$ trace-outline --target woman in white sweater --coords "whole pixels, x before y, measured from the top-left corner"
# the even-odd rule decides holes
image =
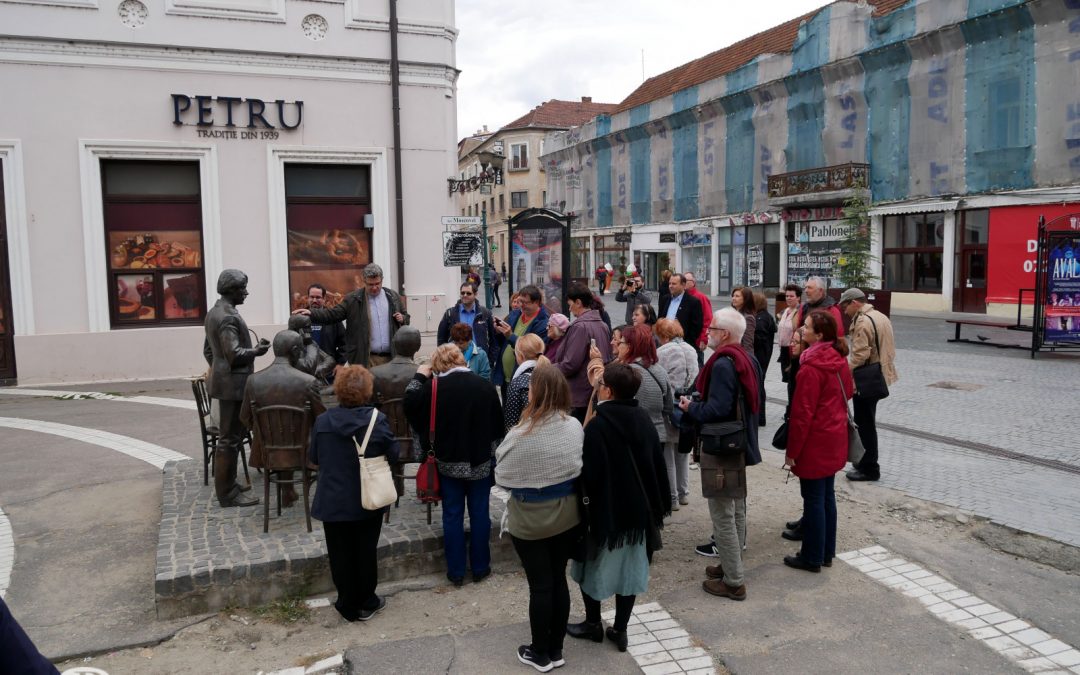
[[[507,504],[507,527],[526,574],[530,590],[529,613],[532,643],[518,647],[518,660],[543,672],[564,665],[562,650],[570,608],[570,599],[565,570],[577,535],[580,516],[575,482],[582,470],[583,431],[579,422],[570,416],[571,394],[566,378],[554,366],[544,363],[533,369],[528,390],[528,403],[519,421],[508,433],[496,451],[495,481],[512,494]]]
[[[660,345],[657,351],[660,366],[667,372],[672,392],[684,391],[695,382],[699,369],[696,350],[684,341],[683,330],[677,320],[661,319],[653,326]],[[664,453],[672,499],[672,511],[679,510],[680,506],[688,504],[689,488],[689,453],[678,453],[679,429],[667,419],[667,435],[664,447]]]

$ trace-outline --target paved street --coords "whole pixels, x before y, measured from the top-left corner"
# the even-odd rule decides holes
[[[953,506],[1017,529],[1045,536],[1073,546],[1080,546],[1080,446],[1060,431],[1076,413],[1075,384],[1080,376],[1080,361],[1047,354],[1033,361],[1025,351],[946,343],[945,336],[952,331],[939,319],[897,317],[897,365],[901,378],[878,408],[878,423],[890,426],[890,430],[880,430],[882,484],[916,497]],[[980,445],[1067,465],[1053,468],[978,451]],[[784,400],[787,392],[774,371],[766,380],[769,397]],[[1028,339],[1028,334],[998,330],[1001,340]],[[930,441],[911,432],[923,432],[952,439],[949,443]],[[772,421],[778,421],[783,407],[773,405]]]
[[[778,563],[794,547],[777,536],[781,523],[799,510],[797,486],[784,484],[780,452],[766,452],[766,465],[752,471],[747,569],[750,598],[745,604],[720,601],[700,593],[700,567],[709,561],[690,552],[707,531],[708,516],[699,497],[672,517],[644,604],[655,602],[668,617],[643,622],[637,653],[619,655],[607,645],[568,645],[569,671],[681,672],[706,655],[735,672],[896,672],[927,671],[1020,672],[1039,666],[1075,669],[1071,647],[1080,646],[1080,617],[1077,548],[1059,546],[1045,562],[1021,543],[1001,554],[981,543],[993,531],[981,518],[1048,539],[1036,541],[1080,546],[1080,453],[1058,430],[1076,408],[1072,387],[1080,375],[1080,361],[1053,358],[1029,359],[1025,352],[945,343],[947,330],[942,320],[896,317],[900,381],[879,408],[883,475],[879,484],[838,483],[841,499],[841,547],[860,565],[839,563],[819,576],[793,572]],[[146,659],[156,658],[153,672],[216,672],[215,657],[236,673],[289,667],[301,655],[353,654],[369,665],[363,672],[398,672],[404,660],[414,671],[485,672],[485,663],[502,672],[518,667],[509,650],[526,639],[526,593],[517,563],[502,563],[491,583],[447,592],[438,576],[389,586],[392,611],[367,627],[336,623],[331,609],[319,608],[307,622],[278,636],[271,626],[256,650],[247,648],[251,630],[223,616],[158,622],[153,609],[153,575],[163,460],[176,455],[201,456],[189,385],[184,380],[35,388],[34,392],[0,390],[0,424],[5,427],[0,456],[0,592],[43,651],[52,657],[99,653],[130,645],[153,644],[191,623],[199,623],[160,646],[96,657],[89,663],[113,673],[145,671]],[[927,571],[940,598],[932,607],[919,600],[919,579],[900,578],[910,564]],[[432,635],[450,635],[450,661],[423,660]],[[767,378],[770,400],[785,397],[776,369]],[[771,402],[766,439],[780,419],[783,406]],[[994,624],[967,610],[984,605],[994,608]],[[72,397],[76,391],[111,394]]]

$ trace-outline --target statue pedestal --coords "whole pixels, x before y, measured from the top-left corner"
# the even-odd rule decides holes
[[[155,596],[157,615],[163,619],[217,611],[228,606],[252,606],[264,604],[304,589],[309,595],[334,591],[330,576],[322,526],[316,521],[312,533],[306,531],[303,507],[300,502],[276,515],[275,503],[271,504],[269,533],[262,533],[262,506],[220,509],[213,494],[213,487],[202,485],[202,466],[196,459],[169,463],[164,470],[162,510],[156,563]],[[427,507],[416,500],[414,482],[406,478],[406,493],[398,508],[390,507],[390,523],[384,523],[379,545],[379,582],[384,583],[446,570],[442,544],[441,514],[436,506],[432,525],[427,525]],[[493,562],[515,557],[509,535],[499,539],[499,525],[506,505],[493,493],[491,504]],[[262,476],[252,469],[253,494],[262,496]],[[413,464],[408,473],[416,473]]]

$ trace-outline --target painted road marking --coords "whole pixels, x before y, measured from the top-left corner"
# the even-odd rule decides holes
[[[629,652],[646,675],[665,675],[671,673],[689,673],[693,675],[712,675],[716,672],[712,657],[708,652],[694,644],[688,632],[656,602],[634,607],[627,629]],[[614,618],[615,610],[602,613],[602,618],[610,623]]]
[[[14,561],[14,539],[9,519],[0,508],[0,598],[4,597],[9,586],[11,573]]]
[[[0,394],[39,397],[58,398],[68,400],[82,400],[86,399],[114,401],[137,403],[177,408],[188,410],[196,410],[196,403],[192,401],[162,397],[144,396],[124,396],[99,392],[13,388],[0,388]]]
[[[921,602],[927,610],[938,618],[968,631],[970,635],[1029,672],[1067,672],[1080,673],[1080,650],[1053,637],[1031,624],[959,588],[920,566],[897,556],[879,545],[839,554],[838,558],[875,580]]]
[[[37,420],[4,417],[0,417],[0,427],[5,427],[60,436],[104,447],[146,462],[163,471],[168,461],[180,461],[190,459],[188,456],[160,446],[130,437],[95,429]]]

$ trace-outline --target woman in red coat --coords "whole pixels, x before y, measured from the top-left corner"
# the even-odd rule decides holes
[[[848,452],[847,399],[851,397],[854,387],[846,356],[849,350],[843,339],[838,337],[837,320],[827,310],[811,312],[805,322],[804,340],[811,346],[800,355],[800,365],[789,420],[789,436],[786,464],[799,479],[803,503],[802,529],[803,535],[801,551],[797,555],[784,557],[784,565],[813,572],[820,572],[821,565],[830,566],[835,553],[837,512],[834,488],[835,474],[846,465]]]

